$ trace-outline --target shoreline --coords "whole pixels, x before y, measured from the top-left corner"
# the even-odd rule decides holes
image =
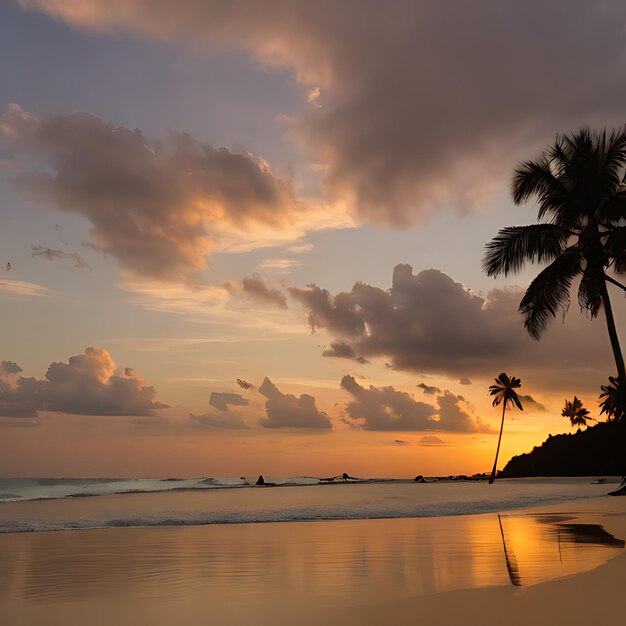
[[[36,532],[0,535],[0,553],[4,563],[0,578],[0,621],[16,626],[83,626],[87,614],[93,626],[134,623],[168,626],[177,618],[190,626],[218,623],[231,626],[285,624],[368,626],[415,621],[488,626],[504,622],[520,626],[532,617],[534,626],[561,624],[607,626],[619,623],[621,581],[626,574],[626,500],[605,495],[507,511],[440,517],[334,520],[341,523],[292,522],[193,526],[125,527],[64,533]],[[586,613],[578,606],[573,616],[564,605],[571,599],[590,602]],[[589,622],[599,603],[611,619]],[[524,614],[524,620],[508,619],[511,610]],[[518,571],[522,586],[515,586],[511,571]],[[592,598],[588,585],[601,588]]]
[[[612,483],[596,483],[586,479],[510,479],[491,486],[478,481],[422,484],[413,482],[361,484],[357,490],[345,489],[340,490],[314,489],[326,485],[305,485],[268,492],[266,488],[248,489],[235,488],[183,489],[102,494],[92,496],[45,498],[0,502],[0,534],[141,527],[180,527],[335,521],[443,518],[522,510],[529,507],[565,504],[570,502],[605,496],[611,489]]]

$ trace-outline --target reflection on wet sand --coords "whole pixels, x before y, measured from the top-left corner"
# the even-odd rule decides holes
[[[591,569],[617,555],[625,546],[624,540],[616,538],[599,525],[578,522],[570,516],[551,515],[518,515],[498,516],[505,558],[510,581],[515,586],[535,584],[545,580],[569,575],[586,570]]]
[[[46,625],[73,624],[71,616],[94,612],[90,624],[129,623],[149,609],[151,625],[166,624],[173,613],[183,610],[193,624],[202,620],[234,624],[279,622],[305,614],[311,616],[334,608],[380,602],[456,589],[508,584],[527,585],[597,567],[623,550],[625,544],[599,527],[571,517],[511,514],[440,518],[185,527],[137,528],[0,535],[0,622],[18,625],[37,622],[37,610],[46,612]],[[109,617],[95,615],[96,607],[108,606]]]

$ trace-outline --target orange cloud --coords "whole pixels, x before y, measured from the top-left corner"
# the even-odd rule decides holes
[[[264,160],[247,152],[234,153],[224,148],[215,148],[183,133],[173,133],[165,143],[150,142],[139,130],[115,126],[86,113],[35,117],[14,104],[9,106],[0,121],[0,141],[13,156],[17,171],[12,178],[22,191],[47,205],[84,216],[91,224],[92,246],[116,258],[127,274],[163,281],[192,280],[198,271],[206,267],[206,257],[214,250],[242,250],[299,239],[309,229],[328,228],[341,223],[338,219],[323,219],[331,213],[322,207],[313,208],[296,198],[289,182],[278,177]]]

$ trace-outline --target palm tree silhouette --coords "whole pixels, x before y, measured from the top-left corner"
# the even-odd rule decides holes
[[[510,377],[506,373],[501,373],[495,380],[495,384],[489,387],[490,396],[494,396],[493,403],[494,407],[502,403],[503,405],[501,425],[494,464],[489,480],[489,484],[494,483],[498,458],[502,436],[506,409],[508,404],[515,404],[520,410],[524,410],[515,389],[522,387],[520,378]]]
[[[603,306],[619,381],[626,381],[626,372],[607,287],[607,281],[626,291],[626,287],[607,274],[608,269],[617,274],[626,273],[626,228],[621,221],[626,215],[626,188],[623,181],[626,168],[626,130],[596,133],[584,128],[570,136],[558,136],[553,144],[538,159],[523,162],[515,172],[513,182],[513,199],[517,206],[535,198],[539,203],[538,224],[503,228],[486,246],[483,268],[490,277],[519,272],[526,263],[549,263],[530,284],[519,305],[526,329],[533,338],[539,339],[549,322],[559,311],[566,312],[570,301],[570,290],[574,279],[580,277],[578,300],[580,307],[595,318]]]
[[[584,407],[582,401],[575,396],[571,402],[566,399],[561,415],[569,419],[572,427],[577,426],[579,431],[581,426],[587,426],[587,421],[591,419],[589,411]]]
[[[626,422],[626,387],[620,384],[620,380],[609,375],[609,384],[601,386],[600,402],[601,414],[605,413],[609,421],[622,422]]]

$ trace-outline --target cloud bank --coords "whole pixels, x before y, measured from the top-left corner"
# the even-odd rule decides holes
[[[139,276],[163,280],[190,278],[206,265],[206,257],[212,250],[221,230],[243,233],[249,230],[281,230],[302,211],[289,183],[276,176],[264,160],[247,152],[236,153],[200,142],[187,134],[174,133],[165,142],[151,142],[137,129],[118,127],[85,113],[36,117],[14,104],[9,106],[0,120],[0,142],[16,162],[14,180],[22,191],[47,205],[83,216],[91,223],[92,245],[117,259],[124,270]]]
[[[488,376],[505,368],[533,378],[534,384],[546,386],[572,378],[586,385],[603,379],[612,371],[610,347],[602,321],[590,321],[575,310],[570,311],[566,324],[556,319],[540,342],[532,340],[525,331],[517,309],[522,293],[520,289],[494,290],[482,295],[471,291],[439,270],[430,269],[414,274],[409,264],[394,267],[391,289],[383,289],[357,281],[350,292],[332,293],[315,285],[289,288],[291,296],[306,309],[311,329],[323,329],[342,345],[342,354],[335,351],[334,356],[358,354],[364,358],[380,357],[390,360],[392,368],[419,373],[426,372],[460,378],[465,384],[471,377]]]
[[[557,0],[546,3],[449,0],[445,2],[381,2],[377,0],[318,0],[314,2],[221,0],[93,0],[79,5],[73,0],[17,0],[23,8],[43,11],[72,25],[101,32],[121,31],[205,48],[249,53],[265,65],[291,68],[303,89],[303,106],[289,130],[325,172],[325,192],[332,198],[346,198],[365,221],[389,224],[405,224],[421,220],[443,203],[453,203],[464,211],[485,202],[518,160],[550,140],[556,131],[569,131],[582,124],[621,125],[626,94],[626,43],[623,32],[626,8],[621,1],[576,2]]]
[[[380,431],[444,431],[465,433],[478,432],[492,432],[489,426],[481,423],[479,419],[472,418],[460,405],[461,400],[453,394],[445,392],[437,397],[438,407],[416,400],[408,393],[397,390],[391,386],[377,387],[371,385],[367,388],[362,386],[351,375],[345,375],[341,382],[341,387],[351,395],[353,400],[347,403],[347,414],[365,430]]]
[[[0,417],[36,417],[40,411],[47,411],[81,415],[118,416],[155,416],[155,410],[168,407],[157,400],[155,388],[149,385],[129,367],[119,371],[109,352],[102,348],[87,348],[83,354],[70,357],[67,363],[57,362],[50,364],[44,379],[40,380],[30,377],[19,376],[21,369],[13,363],[3,361],[3,369],[0,375]]]

